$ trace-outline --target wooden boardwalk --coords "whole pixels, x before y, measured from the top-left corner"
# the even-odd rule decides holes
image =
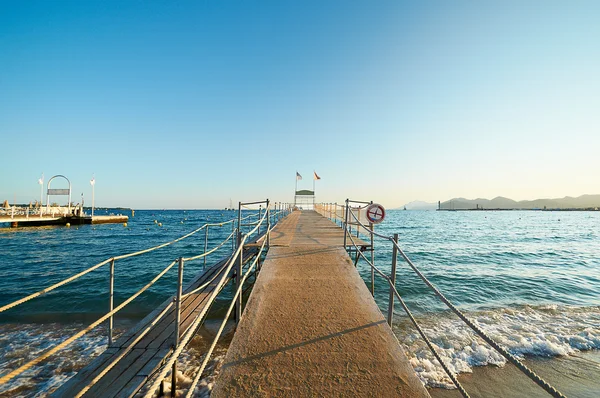
[[[217,380],[212,394],[212,398],[268,396],[300,397],[329,396],[341,397],[350,396],[430,397],[415,374],[392,331],[343,247],[343,231],[332,222],[313,211],[296,211],[280,223],[271,234],[271,246],[226,356],[222,371]]]
[[[51,396],[70,398],[75,396],[85,388],[112,363],[116,362],[115,366],[99,379],[83,396],[88,397],[130,397],[134,395],[164,362],[166,357],[172,352],[174,342],[175,324],[174,305],[170,308],[164,317],[154,325],[152,324],[160,313],[173,301],[169,298],[134,327],[116,340],[107,350],[65,383]],[[213,279],[211,283],[200,292],[186,296],[182,299],[180,326],[180,337],[184,334],[196,317],[206,306],[210,295],[215,289],[225,270],[225,266],[228,259],[224,259],[197,277],[183,290],[184,294],[191,291]],[[245,249],[244,257],[248,260],[252,257],[252,252],[256,252],[255,248]],[[126,348],[139,339],[128,352]],[[149,329],[144,336],[140,338],[145,329]]]

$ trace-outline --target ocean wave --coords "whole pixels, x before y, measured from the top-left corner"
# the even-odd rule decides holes
[[[99,355],[107,348],[107,336],[105,327],[100,326],[46,360],[34,366],[17,377],[0,386],[0,396],[45,397],[51,394]],[[70,324],[49,323],[47,324],[8,324],[0,325],[0,375],[6,374],[40,355],[85,327],[82,323]],[[180,397],[187,392],[208,349],[221,322],[208,320],[193,338],[178,359],[177,374],[177,393]],[[206,369],[195,390],[195,397],[209,397],[224,360],[227,348],[235,330],[235,323],[229,322],[209,361]],[[169,396],[171,388],[171,376],[170,371],[164,379],[165,396]],[[132,325],[121,325],[113,330],[116,338]],[[149,387],[149,383],[135,396],[143,396]]]
[[[47,396],[105,350],[107,343],[106,330],[98,328],[73,343],[50,359],[34,366],[17,377],[0,386],[0,396]],[[59,324],[6,324],[0,326],[0,374],[5,374],[34,359],[52,347],[60,343],[83,328],[80,324],[66,326]]]
[[[525,306],[468,313],[464,315],[472,320],[495,341],[519,358],[530,357],[549,357],[570,355],[582,351],[600,349],[600,307],[572,307],[550,305],[546,306]],[[476,335],[457,317],[447,313],[443,315],[422,316],[417,319],[422,328],[452,372],[457,373],[471,373],[473,367],[491,365],[503,367],[506,363],[506,359]],[[414,328],[405,317],[397,319],[393,329],[403,345],[412,365],[423,384],[429,387],[454,388],[452,383]]]

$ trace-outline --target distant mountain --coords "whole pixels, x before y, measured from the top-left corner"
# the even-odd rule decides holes
[[[600,208],[600,195],[584,195],[577,197],[569,197],[550,199],[539,199],[528,201],[515,201],[511,199],[500,196],[490,200],[481,198],[474,199],[456,198],[441,203],[441,209],[474,209],[478,208],[491,209],[563,209]]]
[[[402,209],[406,208],[408,210],[433,210],[437,209],[437,203],[432,203],[421,201],[413,201],[405,205],[397,209]]]

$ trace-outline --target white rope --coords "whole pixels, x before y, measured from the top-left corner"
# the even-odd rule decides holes
[[[238,247],[225,270],[224,274],[211,294],[207,302],[208,303],[197,316],[193,323],[190,326],[187,333],[183,337],[178,346],[167,362],[163,366],[161,371],[153,383],[147,391],[144,397],[148,398],[154,395],[154,391],[158,388],[160,384],[194,334],[196,329],[202,320],[214,300],[221,290],[231,269],[235,263],[239,255],[241,255],[246,239],[256,231],[259,226],[256,226],[253,230],[243,236]],[[266,210],[261,219],[261,223],[264,222],[265,218],[268,213]],[[270,202],[267,208],[267,210],[270,206]]]
[[[231,314],[235,306],[237,297],[241,294],[244,283],[257,263],[261,255],[266,243],[266,238],[262,244],[258,253],[255,259],[241,280],[240,285],[232,299],[232,301],[221,325],[209,349],[206,354],[202,363],[195,377],[186,394],[186,398],[191,398],[198,382],[207,365],[210,358],[223,331],[227,321]]]
[[[163,276],[178,261],[174,261],[168,266],[150,282],[145,286],[110,312],[106,314],[86,328],[77,333],[68,339],[50,349],[43,354],[5,375],[0,378],[0,384],[4,384],[16,376],[34,366],[81,337],[93,329],[123,308],[151,286]]]
[[[173,305],[172,300],[155,319],[154,318],[150,324],[138,336],[133,342],[129,344],[126,348],[122,349],[121,354],[114,359],[86,386],[82,390],[77,393],[76,398],[78,398],[85,394],[88,390],[110,371],[126,354],[130,352],[133,347],[150,331],[152,327],[156,325],[163,317]]]
[[[214,252],[220,248],[232,238],[234,234],[234,232],[232,232],[228,237],[217,246],[209,251],[206,252],[196,256],[185,258],[182,259],[185,261],[190,261],[202,258]]]

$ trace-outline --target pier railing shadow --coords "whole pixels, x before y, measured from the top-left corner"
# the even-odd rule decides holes
[[[453,383],[464,397],[469,397],[469,395],[459,382],[455,375],[441,357],[412,314],[410,310],[400,295],[395,285],[398,258],[400,257],[449,309],[454,313],[479,336],[528,377],[553,397],[564,398],[564,395],[536,374],[507,350],[492,339],[477,325],[459,310],[432,284],[410,259],[398,244],[398,233],[388,236],[377,233],[372,222],[367,225],[360,219],[361,211],[373,206],[373,202],[361,201],[346,199],[345,204],[341,205],[330,203],[315,204],[315,210],[336,223],[339,222],[344,231],[344,247],[350,247],[350,251],[355,254],[355,265],[361,259],[369,265],[371,271],[370,290],[374,296],[374,279],[376,275],[383,278],[388,284],[389,288],[388,315],[387,320],[391,327],[393,319],[394,303],[396,298],[426,344]],[[374,265],[374,240],[375,236],[392,245],[391,275],[387,275]],[[360,233],[366,234],[370,238],[371,244],[370,260],[360,248],[355,239],[359,237]],[[347,245],[348,240],[351,244]]]

